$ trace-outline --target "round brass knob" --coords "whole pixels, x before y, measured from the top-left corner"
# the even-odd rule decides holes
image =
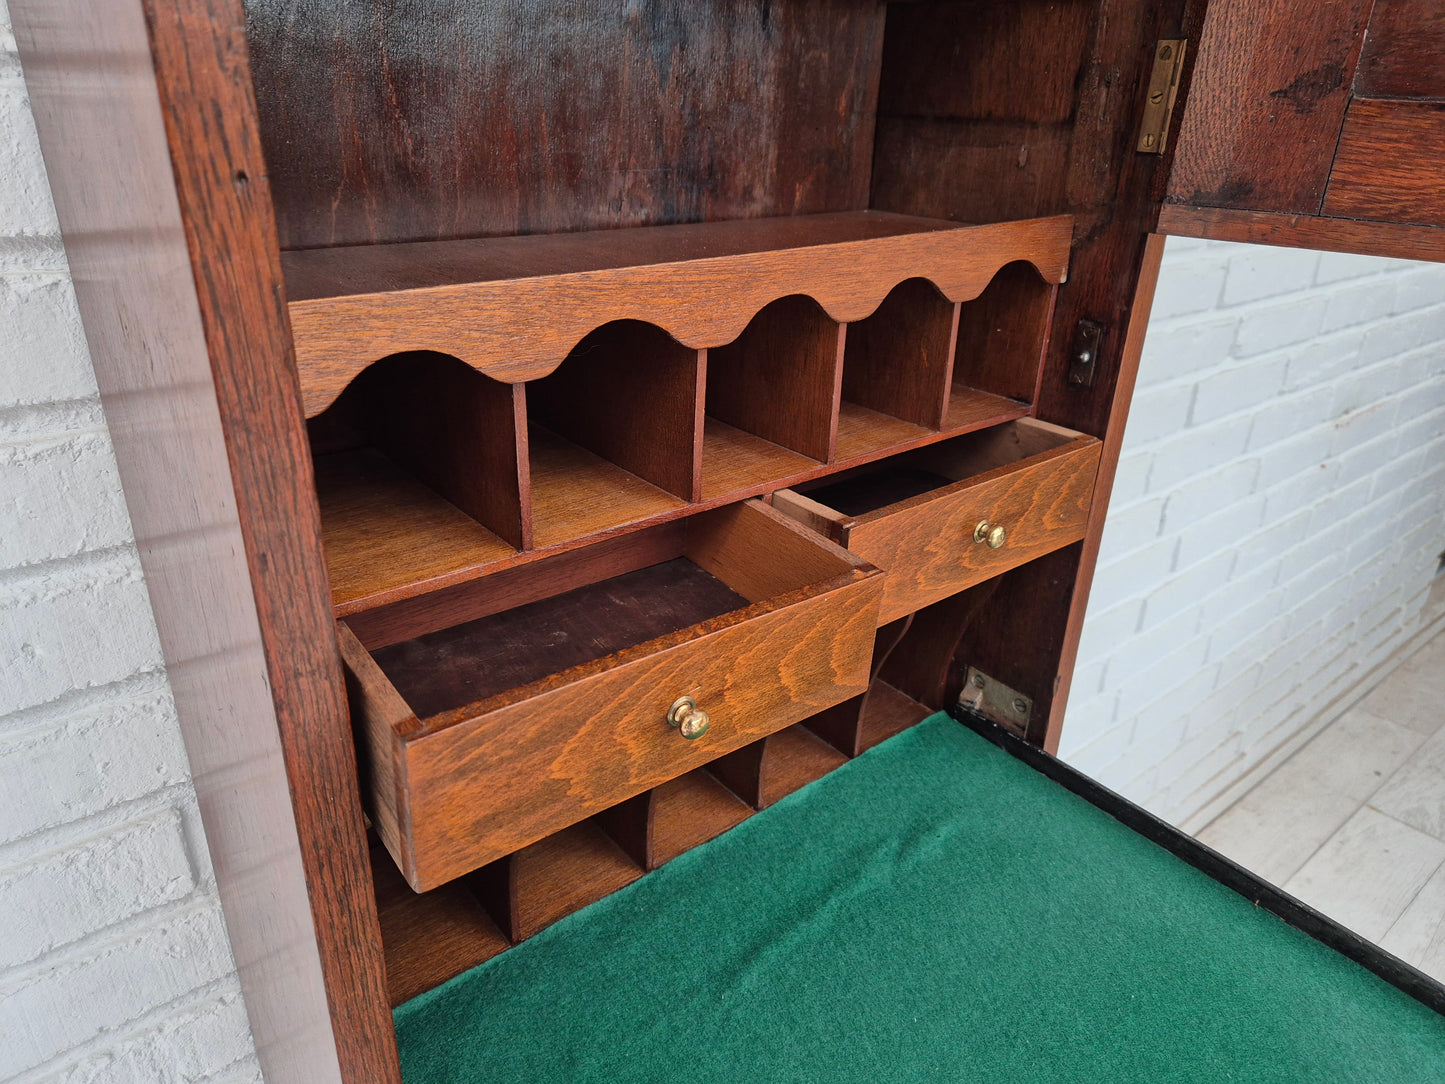
[[[972,537],[976,543],[986,543],[989,548],[998,549],[1004,545],[1007,537],[1005,528],[997,525],[990,525],[986,519],[977,523]]]
[[[698,708],[695,699],[690,696],[684,696],[677,699],[671,706],[667,714],[667,722],[678,730],[685,739],[692,740],[701,736],[707,731],[710,720],[707,712]]]

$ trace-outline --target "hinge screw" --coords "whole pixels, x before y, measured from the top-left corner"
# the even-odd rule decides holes
[[[1013,702],[1014,710],[1020,713],[1025,713],[1028,709],[1028,704],[1023,698],[1016,698]]]
[[[972,679],[972,683],[975,688],[981,689],[985,687],[986,681],[985,677],[980,674],[975,674]]]

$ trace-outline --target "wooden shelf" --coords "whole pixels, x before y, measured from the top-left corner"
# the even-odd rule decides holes
[[[953,436],[1003,423],[1030,415],[1033,409],[1030,404],[981,391],[961,384],[954,384],[950,391],[945,417],[944,436]]]
[[[876,456],[896,447],[909,445],[929,438],[934,431],[844,400],[840,404],[837,430],[836,459],[839,463]]]
[[[596,455],[536,425],[529,427],[531,474],[531,510],[534,547],[541,549],[599,533],[686,507],[687,503]]]
[[[494,916],[506,927],[513,941],[525,940],[558,920],[626,886],[644,873],[595,823],[584,822],[562,830],[505,858],[477,875],[482,880],[494,879],[491,889],[480,894],[490,901]],[[506,915],[498,914],[503,878],[505,882]]]
[[[323,542],[337,615],[345,615],[364,607],[370,599],[406,588],[411,584],[472,567],[489,565],[517,554],[514,548],[376,451],[366,449],[328,454],[316,459],[316,480],[321,512]]]
[[[490,377],[513,384],[548,375],[586,334],[609,321],[632,319],[656,323],[688,347],[709,348],[731,343],[766,304],[794,293],[812,297],[836,322],[852,322],[868,317],[901,281],[925,277],[951,302],[976,298],[1000,268],[1016,260],[1030,261],[1048,283],[1064,282],[1072,238],[1072,218],[1065,216],[967,226],[955,222],[868,211],[608,231],[319,249],[281,254],[306,416],[323,411],[357,374],[379,358],[420,349],[454,355]]]
[[[706,502],[762,490],[779,479],[806,474],[824,467],[818,461],[752,435],[708,416],[705,420],[702,454],[702,500]]]

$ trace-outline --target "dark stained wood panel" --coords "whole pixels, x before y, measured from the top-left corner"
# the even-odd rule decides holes
[[[1445,102],[1357,99],[1352,102],[1346,116],[1324,206],[1326,215],[1429,226],[1445,226]]]
[[[662,0],[626,5],[600,0],[571,4],[480,4],[464,0],[437,0],[421,12],[412,5],[319,4],[306,0],[247,0],[247,24],[265,147],[283,248],[587,229],[855,209],[865,206],[885,8],[855,0],[710,1]]]
[[[1374,0],[1368,32],[1355,74],[1354,93],[1362,97],[1445,98],[1445,5],[1438,0]]]
[[[1271,211],[1319,213],[1372,0],[1337,0],[1323,5],[1315,0],[1214,0],[1209,5],[1191,87],[1184,105],[1168,199],[1185,204]]]
[[[878,107],[880,116],[940,116],[1047,124],[1070,121],[1075,110],[1077,78],[1096,16],[1094,0],[1017,0],[1011,3],[935,3],[897,4],[889,6]],[[951,71],[951,79],[936,79],[934,72]]]
[[[1322,250],[1348,252],[1416,260],[1445,261],[1445,228],[1359,221],[1319,216],[1292,215],[1170,205],[1161,209],[1159,231],[1164,234]]]

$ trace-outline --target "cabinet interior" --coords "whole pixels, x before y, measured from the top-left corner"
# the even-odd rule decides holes
[[[1078,209],[1065,184],[1084,47],[1099,5],[1091,0],[896,4],[819,0],[482,5],[430,2],[417,11],[246,0],[252,74],[298,348],[334,609],[421,716],[454,709],[722,613],[740,596],[675,553],[689,518],[745,499],[912,472],[935,487],[1004,462],[1002,426],[1037,414],[1048,396],[1050,332],[1074,223],[1045,217]],[[372,850],[392,999],[406,999],[725,829],[948,702],[954,646],[992,594],[973,587],[920,638],[914,614],[878,629],[870,691],[734,751],[424,895],[400,886],[383,850]],[[606,625],[612,587],[649,611],[649,621],[623,620],[576,659],[542,651],[551,629],[586,611]],[[574,323],[575,297],[589,276],[638,272],[648,303]],[[1011,224],[958,246],[971,278],[945,284],[923,252],[959,224]],[[357,329],[407,326],[427,329],[369,355],[333,346]],[[721,281],[689,278],[704,260],[748,259]],[[890,278],[852,283],[875,256]],[[459,691],[436,676],[486,671]],[[684,588],[697,588],[687,614],[668,609]],[[1018,686],[1051,679],[1046,658]],[[467,289],[504,302],[466,308]],[[747,293],[753,278],[768,278],[771,295]],[[914,661],[882,672],[901,649]],[[311,365],[308,343],[333,353]]]

